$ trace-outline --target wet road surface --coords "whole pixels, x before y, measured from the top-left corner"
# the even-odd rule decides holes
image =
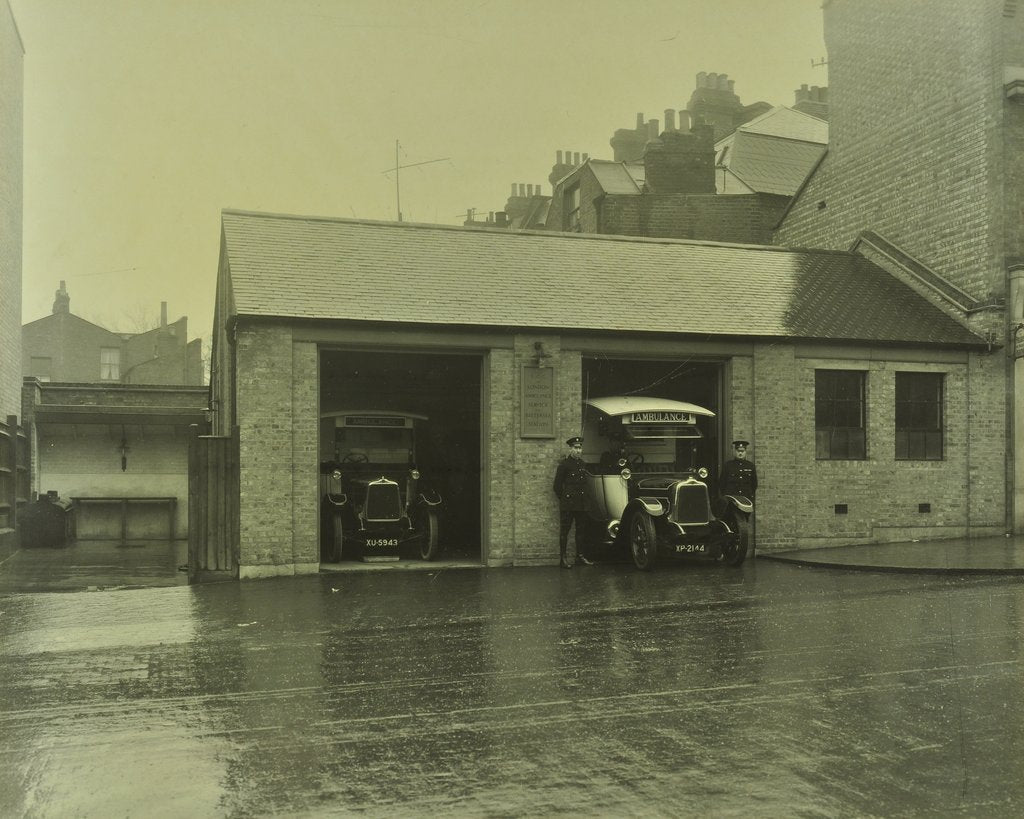
[[[1018,816],[1024,814],[1024,585],[1019,577],[921,576],[838,571],[759,561],[738,568],[672,566],[648,575],[621,566],[339,574],[204,586],[55,594],[0,594],[0,816],[228,816],[295,815],[642,816]]]

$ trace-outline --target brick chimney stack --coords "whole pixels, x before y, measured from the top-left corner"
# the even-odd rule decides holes
[[[829,112],[828,95],[828,87],[810,86],[803,84],[794,93],[795,101],[793,107],[794,109],[827,121]]]
[[[556,151],[556,160],[548,177],[549,182],[553,187],[558,181],[574,169],[587,161],[589,157],[587,153],[580,154],[579,152],[573,152],[568,151]]]
[[[70,314],[70,298],[66,288],[66,284],[65,280],[61,280],[59,289],[55,293],[55,300],[52,309],[52,314]]]
[[[707,125],[697,125],[688,133],[677,131],[666,131],[657,139],[648,142],[643,157],[645,168],[645,185],[652,194],[714,194],[716,190],[714,173],[715,139],[713,128]]]
[[[730,80],[727,74],[701,72],[696,75],[696,86],[689,100],[688,108],[692,121],[702,120],[714,129],[716,139],[720,139],[733,131],[740,124],[744,107],[734,91],[734,81]]]
[[[645,120],[643,113],[638,113],[636,117],[636,125],[634,129],[617,129],[609,142],[613,150],[613,160],[617,162],[637,161],[643,156],[644,146],[651,137],[648,124]]]

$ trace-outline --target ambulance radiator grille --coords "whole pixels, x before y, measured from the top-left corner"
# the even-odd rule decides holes
[[[396,521],[400,519],[402,510],[398,483],[392,482],[372,483],[368,486],[364,516],[367,521],[373,522]]]
[[[704,525],[710,522],[710,508],[707,488],[705,484],[697,482],[691,483],[680,482],[676,487],[671,515],[673,521],[682,525]]]

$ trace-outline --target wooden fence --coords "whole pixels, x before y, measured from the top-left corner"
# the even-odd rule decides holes
[[[17,416],[11,415],[6,417],[6,422],[0,420],[0,529],[16,529],[17,508],[30,500],[30,450],[25,431],[19,427]]]
[[[189,448],[189,531],[188,562],[190,583],[238,578],[239,523],[239,441],[237,428],[228,436],[207,436],[198,434],[198,427],[193,427]]]

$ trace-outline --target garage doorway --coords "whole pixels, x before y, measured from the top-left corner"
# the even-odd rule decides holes
[[[320,349],[320,417],[355,411],[364,415],[398,413],[415,416],[415,465],[425,485],[435,489],[442,500],[437,510],[438,561],[481,561],[481,380],[483,357],[476,354],[446,354],[407,352],[378,352]],[[320,463],[340,456],[326,424],[320,431]],[[332,532],[329,516],[321,515],[321,559],[327,555]],[[402,562],[421,560],[418,547],[401,547],[399,557]],[[357,549],[347,555],[341,549],[341,562],[362,560]]]
[[[582,370],[584,399],[618,395],[657,397],[696,404],[714,412],[717,417],[700,420],[699,426],[703,436],[697,444],[697,462],[708,466],[714,477],[718,474],[721,458],[720,442],[722,423],[722,365],[716,362],[694,361],[690,358],[661,360],[601,357],[584,357]]]

